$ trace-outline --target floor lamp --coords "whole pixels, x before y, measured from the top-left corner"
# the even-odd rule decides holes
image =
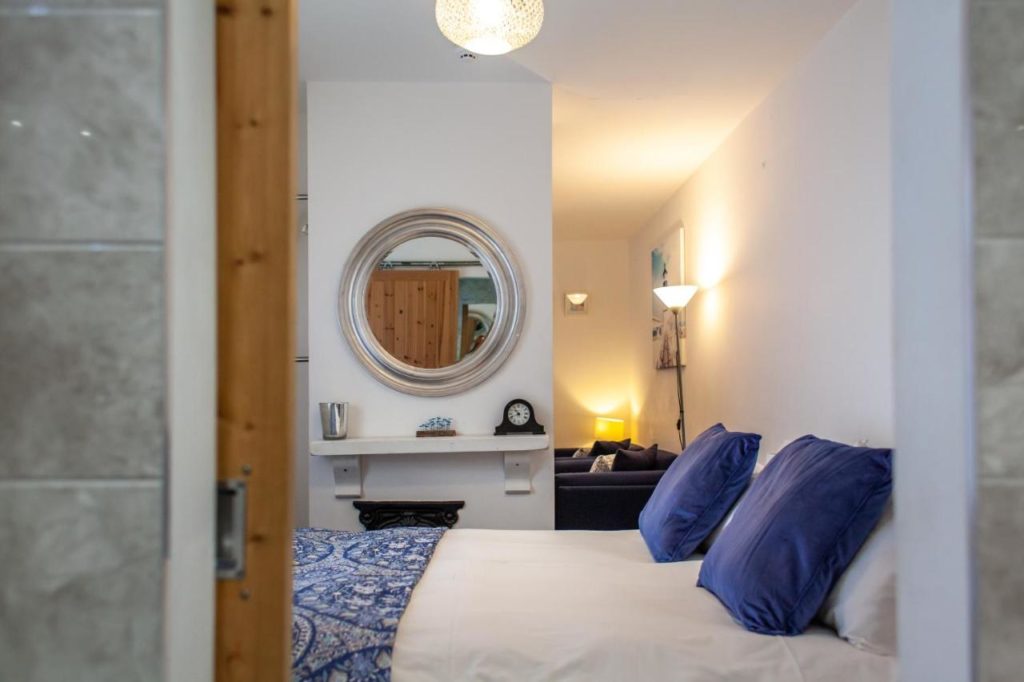
[[[677,390],[677,397],[679,413],[677,424],[681,447],[685,449],[686,445],[684,414],[684,401],[683,397],[680,343],[680,325],[679,316],[699,288],[692,285],[675,285],[655,288],[654,293],[666,308],[672,311],[674,316],[676,341],[675,356],[675,363]]]

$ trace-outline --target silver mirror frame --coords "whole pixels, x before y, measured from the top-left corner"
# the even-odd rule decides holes
[[[339,290],[339,319],[342,332],[356,356],[378,381],[400,392],[423,397],[445,396],[463,392],[480,384],[496,372],[509,357],[521,334],[526,311],[526,303],[521,271],[509,247],[485,222],[471,215],[447,209],[425,208],[399,213],[379,223],[359,241],[345,264]],[[420,237],[441,237],[459,242],[476,255],[493,279],[496,292],[497,312],[486,342],[467,358],[447,367],[434,369],[418,368],[398,360],[388,353],[372,333],[366,313],[366,294],[371,276],[385,256],[403,242]]]

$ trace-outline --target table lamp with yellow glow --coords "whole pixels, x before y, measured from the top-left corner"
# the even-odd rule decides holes
[[[596,440],[609,441],[619,441],[623,440],[625,431],[624,424],[624,420],[620,419],[603,417],[597,417],[595,420],[595,427],[594,434]]]

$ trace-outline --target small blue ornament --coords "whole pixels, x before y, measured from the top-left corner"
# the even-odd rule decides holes
[[[452,429],[453,419],[449,417],[433,417],[418,426],[419,430],[435,431],[446,431]]]

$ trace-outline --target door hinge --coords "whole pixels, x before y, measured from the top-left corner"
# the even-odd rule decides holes
[[[241,579],[245,575],[246,541],[247,487],[243,480],[234,480],[218,481],[217,495],[216,575],[218,579]]]

